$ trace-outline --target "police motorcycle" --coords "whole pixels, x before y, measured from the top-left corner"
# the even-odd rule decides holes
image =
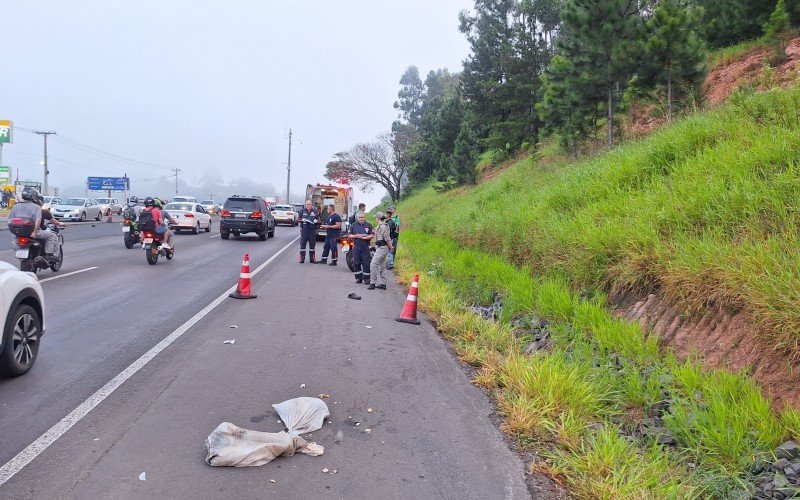
[[[141,242],[138,222],[137,220],[136,211],[133,205],[128,205],[123,212],[122,230],[125,247],[128,249],[132,249],[134,245]]]
[[[63,249],[64,239],[58,227],[52,224],[47,224],[47,228],[56,233],[58,237],[58,241],[56,249],[54,253],[54,259],[49,262],[45,259],[44,243],[32,237],[34,222],[27,219],[18,218],[9,219],[9,231],[14,234],[17,246],[15,257],[20,260],[19,267],[21,271],[36,273],[49,267],[54,273],[61,269],[63,262]]]

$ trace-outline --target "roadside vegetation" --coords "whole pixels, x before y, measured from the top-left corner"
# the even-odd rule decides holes
[[[567,485],[572,493],[584,498],[654,498],[745,497],[752,492],[750,467],[762,459],[770,460],[771,451],[785,439],[800,436],[800,414],[791,409],[777,416],[756,386],[746,376],[720,371],[703,371],[695,361],[681,361],[659,352],[655,338],[645,336],[637,325],[613,318],[606,308],[606,296],[600,293],[576,295],[568,280],[554,276],[542,279],[532,266],[515,267],[490,247],[475,244],[476,251],[446,236],[434,235],[415,226],[403,232],[403,251],[397,255],[401,279],[408,282],[416,271],[423,273],[419,302],[462,360],[479,368],[474,381],[494,395],[504,420],[503,430],[547,460],[532,464],[533,470],[546,473]],[[486,318],[469,311],[469,305],[490,303],[495,292],[505,300],[498,319]],[[545,328],[550,341],[534,352],[522,352]],[[406,221],[413,221],[420,214],[406,205]],[[441,207],[428,212],[433,219]]]

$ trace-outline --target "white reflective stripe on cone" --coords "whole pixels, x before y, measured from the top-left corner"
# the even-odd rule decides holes
[[[251,276],[250,273],[241,273],[240,276],[240,278],[243,278],[250,279]]]
[[[408,295],[407,300],[407,301],[411,301],[416,302],[417,300],[417,296],[413,295]]]
[[[413,288],[418,288],[418,282],[416,281],[414,281],[411,286]]]

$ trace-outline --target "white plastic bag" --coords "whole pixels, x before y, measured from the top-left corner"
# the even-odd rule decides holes
[[[269,433],[244,429],[228,422],[221,423],[206,439],[207,456],[206,461],[209,465],[242,467],[263,465],[281,456],[290,456],[297,452],[317,456],[324,453],[324,448],[312,442],[307,442],[298,434],[316,431],[322,427],[324,420],[329,414],[327,406],[321,399],[316,398],[300,397],[273,406],[287,427],[287,432]]]

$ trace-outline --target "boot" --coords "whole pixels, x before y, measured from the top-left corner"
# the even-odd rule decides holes
[[[324,258],[324,256],[321,260],[316,262],[318,264],[327,264],[327,258]]]
[[[328,265],[332,266],[336,266],[337,265],[338,257],[338,251],[334,250],[332,252],[332,259],[330,264]]]
[[[300,250],[299,260],[299,264],[300,262],[301,264],[305,262],[305,251]]]
[[[355,275],[357,285],[363,283],[362,274],[357,274],[358,275]]]
[[[337,266],[337,262],[336,260],[332,260],[330,264],[327,265],[331,266]]]
[[[316,251],[312,251],[314,250],[310,251],[310,263],[314,264],[316,263],[315,252]]]
[[[388,287],[384,284],[376,286],[377,289],[386,290],[387,288]]]
[[[370,284],[367,288],[368,290],[372,290],[376,289],[376,286],[374,284]]]

